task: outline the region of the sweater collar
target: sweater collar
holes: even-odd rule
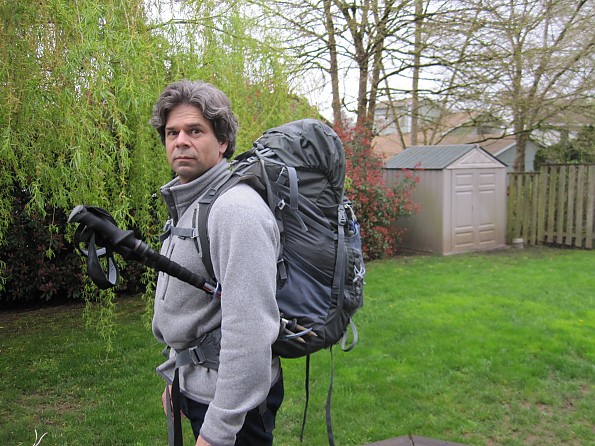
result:
[[[229,173],[229,163],[224,159],[199,177],[192,181],[184,184],[180,183],[179,176],[174,179],[160,188],[160,190],[168,209],[170,215],[175,225],[178,221],[194,201],[204,193],[211,184],[218,181],[224,174]]]

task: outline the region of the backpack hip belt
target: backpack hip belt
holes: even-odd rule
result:
[[[199,339],[190,344],[187,348],[181,349],[173,349],[176,353],[176,359],[175,368],[178,369],[183,366],[190,365],[198,365],[213,370],[218,370],[220,353],[221,329],[220,327],[208,333]]]

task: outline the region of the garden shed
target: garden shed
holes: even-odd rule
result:
[[[414,170],[419,182],[412,194],[412,201],[419,204],[421,210],[409,217],[403,217],[397,222],[397,226],[405,230],[401,246],[409,250],[434,253],[444,255],[473,251],[494,249],[505,246],[506,218],[506,165],[475,143],[462,145],[412,146],[385,161],[385,177],[389,185],[397,183],[406,170]]]

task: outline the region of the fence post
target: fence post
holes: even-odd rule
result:
[[[546,166],[542,166],[540,170],[538,178],[539,180],[539,198],[537,216],[537,242],[542,244],[545,240],[546,228],[547,217],[546,206],[547,201],[546,201],[548,189],[548,184],[547,179],[548,179]]]
[[[518,192],[519,197],[518,210],[518,224],[517,237],[523,238],[526,242],[526,238],[524,234],[526,225],[526,210],[527,206],[526,197],[526,177],[524,173],[519,173],[518,180],[519,185]]]
[[[517,184],[516,180],[517,176],[515,173],[509,173],[507,204],[507,242],[510,243],[512,239],[516,238],[516,223],[517,219],[516,214],[518,208],[517,201]]]
[[[535,186],[534,181],[534,173],[521,173],[522,178],[523,206],[521,210],[522,216],[521,236],[527,244],[534,244],[532,240],[532,228],[534,224],[533,210],[535,205],[534,195],[533,190]]]
[[[529,243],[533,246],[537,245],[538,214],[539,202],[539,181],[540,177],[539,173],[535,173],[531,175],[532,183],[531,181],[532,187],[531,212],[531,225],[528,232],[530,241]]]
[[[549,177],[548,200],[548,204],[547,227],[546,229],[547,233],[547,243],[554,243],[555,229],[555,205],[556,195],[557,173],[551,165],[547,169]]]
[[[575,202],[576,180],[576,166],[568,166],[567,201],[566,224],[566,234],[565,243],[567,246],[571,246],[573,242],[574,230],[574,222],[575,214],[574,216]]]
[[[563,244],[565,235],[564,228],[565,215],[566,179],[567,179],[566,170],[567,170],[565,166],[559,166],[559,178],[558,187],[557,202],[555,208],[557,213],[556,216],[557,223],[556,232],[556,243],[560,245]]]
[[[595,193],[595,165],[590,165],[588,171],[587,200],[587,209],[585,235],[585,247],[589,249],[593,249],[593,239],[595,235],[595,229],[593,225],[594,221]]]
[[[578,166],[577,178],[576,209],[576,222],[575,231],[576,235],[575,242],[575,246],[580,247],[583,245],[583,239],[584,237],[583,232],[585,192],[584,188],[586,180],[585,175],[585,166],[583,165]]]

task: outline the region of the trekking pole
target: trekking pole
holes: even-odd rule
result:
[[[218,283],[214,285],[210,283],[203,277],[193,272],[153,250],[144,242],[136,238],[132,230],[123,230],[119,228],[111,215],[106,211],[98,207],[79,205],[73,209],[68,219],[68,223],[79,223],[74,238],[77,248],[83,256],[87,257],[88,273],[95,284],[101,289],[105,289],[115,286],[119,278],[116,264],[111,255],[112,251],[118,253],[126,260],[132,259],[157,271],[166,273],[200,289],[215,297],[221,297],[221,288]],[[316,336],[312,329],[307,329],[296,322],[281,318],[281,326],[286,337],[303,343],[303,335]],[[108,261],[108,275],[103,269],[99,261],[99,257],[106,257]],[[88,250],[81,249],[80,243],[87,243]]]
[[[107,211],[97,207],[78,205],[73,210],[68,219],[68,223],[78,223],[79,225],[75,234],[75,241],[77,247],[88,260],[89,274],[97,286],[104,289],[114,286],[117,282],[117,268],[111,256],[111,251],[118,253],[126,260],[130,259],[135,260],[155,270],[166,273],[198,288],[216,297],[220,297],[220,287],[212,285],[203,277],[196,274],[155,251],[148,245],[135,237],[132,230],[122,230],[116,225],[115,221]],[[105,274],[98,261],[101,256],[108,257],[109,276]],[[88,243],[88,251],[80,248],[80,242]],[[105,248],[97,250],[97,244]]]

